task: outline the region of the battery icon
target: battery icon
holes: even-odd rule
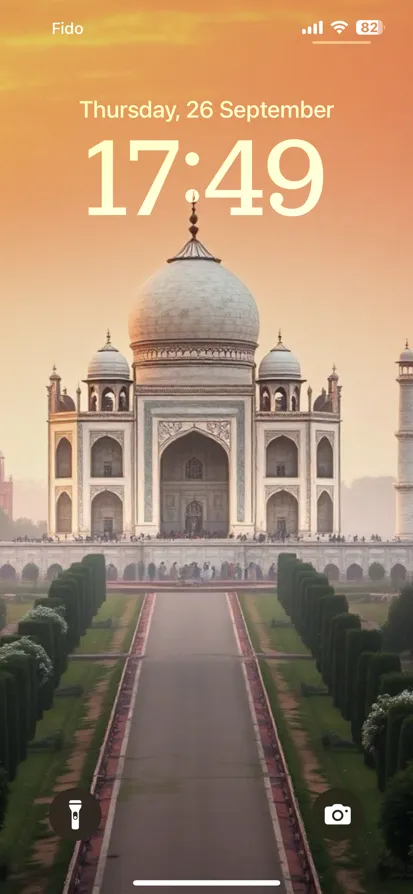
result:
[[[359,35],[366,35],[370,36],[377,35],[382,33],[384,29],[384,23],[380,20],[358,20],[356,23],[356,33]]]

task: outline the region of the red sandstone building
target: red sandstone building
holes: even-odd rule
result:
[[[5,462],[3,453],[0,450],[0,508],[11,521],[13,518],[13,483],[11,475],[7,480],[5,474]]]

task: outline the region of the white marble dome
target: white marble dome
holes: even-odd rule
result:
[[[108,331],[106,344],[100,349],[96,353],[92,358],[88,367],[87,379],[93,381],[103,380],[108,381],[130,381],[130,368],[127,359],[111,344],[110,335]]]
[[[264,357],[259,366],[258,375],[258,379],[267,381],[283,379],[294,380],[301,380],[301,371],[300,364],[297,358],[293,355],[289,349],[284,346],[281,340],[281,335],[280,333],[277,345]]]
[[[251,292],[238,278],[224,267],[195,239],[190,241],[179,254],[145,282],[139,291],[136,303],[129,317],[129,333],[132,346],[150,343],[211,341],[221,343],[241,342],[256,345],[259,331],[259,318],[257,306]]]
[[[402,363],[413,364],[413,351],[409,346],[408,341],[406,341],[405,349],[401,352],[398,363]]]

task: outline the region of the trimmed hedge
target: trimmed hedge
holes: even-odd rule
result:
[[[321,625],[321,637],[320,650],[321,654],[320,658],[321,672],[324,682],[329,686],[331,668],[330,665],[329,644],[331,619],[336,616],[348,613],[348,601],[345,595],[336,594],[323,596],[320,601]]]
[[[351,729],[353,741],[357,744],[361,746],[361,736],[363,724],[366,719],[366,694],[370,660],[376,652],[363,652],[358,658],[355,682],[355,693],[351,724]]]
[[[413,713],[403,719],[403,721],[400,732],[398,756],[398,770],[404,770],[413,760]]]
[[[13,675],[16,681],[17,689],[18,713],[18,754],[20,760],[24,760],[27,754],[27,745],[29,740],[31,728],[31,706],[32,684],[31,671],[28,656],[18,652],[8,654],[1,662],[1,668]]]
[[[371,706],[377,699],[379,693],[380,681],[382,676],[391,672],[401,670],[400,657],[393,653],[383,652],[375,655],[371,660],[369,666],[369,670],[367,679],[365,712],[367,717]]]
[[[412,715],[412,706],[396,705],[389,708],[386,727],[386,766],[385,781],[387,785],[390,779],[394,776],[398,769],[399,750],[400,742],[401,730],[404,720]]]
[[[395,696],[405,690],[413,691],[413,673],[404,673],[400,671],[400,672],[387,673],[382,676],[380,680],[378,695],[388,695]]]
[[[15,677],[9,669],[5,670],[5,666],[2,661],[0,664],[0,679],[3,684],[5,695],[7,719],[7,725],[5,729],[0,728],[0,736],[7,740],[7,745],[3,745],[3,753],[8,755],[8,762],[6,766],[9,778],[12,781],[15,777],[18,765],[21,758],[20,751],[20,735],[18,685]]]
[[[369,651],[375,653],[380,651],[382,643],[382,635],[380,630],[354,629],[347,632],[345,643],[345,672],[344,689],[343,716],[346,720],[351,721],[355,707],[356,685],[356,680],[358,661],[361,654]]]
[[[357,614],[345,613],[334,618],[331,626],[332,644],[332,693],[334,704],[342,711],[344,706],[345,690],[345,671],[346,653],[345,649],[347,632],[351,630],[360,629],[361,623],[360,618]]]
[[[383,833],[386,846],[392,856],[407,865],[409,861],[409,853],[413,839],[413,763],[407,769],[397,774],[390,782],[382,803],[379,825]]]

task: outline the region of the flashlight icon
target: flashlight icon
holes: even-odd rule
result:
[[[82,800],[70,800],[68,805],[71,813],[71,830],[79,830],[79,816],[82,805]]]

